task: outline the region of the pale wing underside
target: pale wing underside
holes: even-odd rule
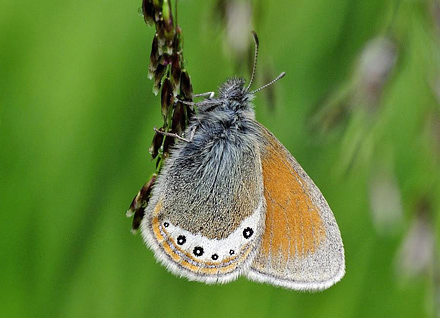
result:
[[[248,271],[260,245],[264,223],[265,202],[263,192],[260,156],[257,145],[243,149],[222,144],[222,151],[214,149],[207,153],[198,153],[200,165],[194,165],[191,157],[184,154],[186,145],[180,148],[169,158],[158,179],[141,225],[142,235],[157,257],[168,269],[177,275],[208,283],[227,282]],[[217,152],[221,153],[212,158],[208,157]]]

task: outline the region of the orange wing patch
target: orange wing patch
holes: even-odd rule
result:
[[[299,290],[321,290],[329,287],[341,279],[345,272],[344,252],[341,236],[332,212],[326,201],[319,190],[290,153],[265,127],[258,123],[260,130],[262,174],[265,189],[264,194],[266,202],[265,229],[259,251],[252,264],[248,277],[259,282],[266,282],[276,285]]]
[[[269,261],[272,266],[282,268],[286,266],[289,258],[302,258],[314,253],[321,242],[325,240],[326,234],[324,224],[316,206],[312,202],[309,189],[303,179],[288,160],[289,152],[271,135],[267,135],[269,143],[262,155],[263,178],[265,190],[266,207],[266,219],[265,224],[266,228],[263,238],[259,257],[260,261]]]

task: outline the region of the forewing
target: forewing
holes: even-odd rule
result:
[[[261,133],[261,157],[265,200],[266,198],[266,212],[265,229],[260,250],[254,260],[248,275],[251,279],[299,290],[318,290],[328,288],[342,278],[345,272],[345,265],[343,245],[339,230],[332,212],[320,191],[294,158],[282,144],[262,125],[258,123]]]
[[[156,183],[150,203],[146,210],[146,215],[142,222],[142,232],[144,239],[153,250],[157,258],[170,270],[177,275],[208,283],[225,282],[232,280],[248,270],[261,242],[264,219],[265,204],[263,194],[261,165],[258,145],[242,143],[234,144],[229,142],[217,143],[210,148],[206,145],[200,147],[196,144],[185,144],[176,150],[168,160]]]

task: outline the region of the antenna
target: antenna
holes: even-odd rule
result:
[[[259,88],[255,90],[250,92],[250,94],[254,94],[259,91],[264,89],[273,84],[285,76],[286,74],[287,73],[283,72],[273,80],[270,82]]]
[[[250,88],[253,82],[255,77],[258,54],[259,46],[259,41],[257,35],[255,31],[252,31],[252,34],[254,39],[255,45],[255,49],[254,62],[251,76],[250,81],[246,89],[247,92]]]

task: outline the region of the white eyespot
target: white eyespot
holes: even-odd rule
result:
[[[178,236],[176,241],[178,245],[184,245],[186,242],[186,237],[184,235],[180,235]]]
[[[203,255],[204,254],[204,250],[203,247],[197,246],[193,249],[193,253],[195,256],[199,256],[199,257]]]
[[[243,231],[243,236],[245,239],[249,239],[253,234],[254,232],[252,228],[250,227],[246,227]]]

